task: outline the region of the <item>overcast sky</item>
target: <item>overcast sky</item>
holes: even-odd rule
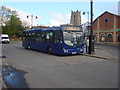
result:
[[[17,11],[21,20],[26,21],[30,23],[31,23],[31,18],[26,18],[27,16],[33,14],[33,15],[38,17],[38,19],[35,19],[34,17],[34,25],[40,25],[55,26],[59,26],[61,24],[65,24],[70,23],[70,20],[71,10],[76,11],[78,10],[81,11],[82,23],[84,23],[88,21],[88,14],[84,15],[82,14],[85,10],[86,12],[90,11],[90,3],[88,1],[84,0],[79,1],[77,0],[63,0],[67,2],[55,2],[54,0],[50,2],[49,2],[46,0],[44,0],[44,2],[40,0],[39,1],[35,0],[31,0],[31,2],[26,1],[28,0],[21,1],[23,0],[16,0],[19,2],[15,2],[11,0],[9,0],[9,2],[6,0],[7,1],[2,0],[4,1],[0,4],[3,5]],[[101,14],[106,11],[108,11],[115,14],[118,14],[118,0],[113,1],[103,0],[107,2],[101,2],[101,1],[93,3],[94,19],[98,17]],[[27,2],[24,2],[25,1]]]

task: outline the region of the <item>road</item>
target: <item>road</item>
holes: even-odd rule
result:
[[[20,74],[25,82],[26,86],[25,87],[34,88],[117,88],[118,86],[118,64],[117,60],[108,60],[100,59],[92,57],[82,56],[82,55],[62,56],[50,55],[46,53],[41,52],[32,50],[28,50],[21,47],[21,42],[12,42],[9,44],[3,44],[2,47],[2,57],[4,58],[2,62],[5,63],[11,67],[24,73]],[[24,86],[19,86],[24,88]]]

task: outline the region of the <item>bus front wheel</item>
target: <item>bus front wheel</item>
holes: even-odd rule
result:
[[[26,47],[30,50],[31,50],[31,46],[29,45]]]
[[[48,47],[48,53],[51,54],[52,48],[50,47]]]

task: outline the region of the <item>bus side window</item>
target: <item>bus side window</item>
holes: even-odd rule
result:
[[[25,37],[25,41],[29,40],[28,39],[28,34],[26,32]]]
[[[33,34],[29,33],[29,41],[31,41],[32,37],[32,35]]]
[[[46,38],[44,39],[49,40],[50,38],[49,32],[46,32]]]
[[[35,38],[37,42],[39,41],[40,37],[40,33],[38,31],[36,34],[36,38]]]
[[[41,32],[40,42],[41,41],[46,41],[46,32]]]
[[[53,42],[53,32],[47,32],[46,35],[46,41],[51,42]]]
[[[29,41],[30,41],[30,33],[27,33],[26,36],[26,40]]]
[[[62,31],[55,31],[54,34],[54,43],[56,43],[60,44],[61,42],[61,37],[62,39],[61,35],[62,37],[61,32]]]
[[[35,33],[33,31],[31,34],[31,40],[34,41],[35,41]]]
[[[25,41],[25,33],[22,33],[22,40]]]

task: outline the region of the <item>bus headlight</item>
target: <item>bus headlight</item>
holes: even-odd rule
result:
[[[83,49],[80,49],[80,51],[83,51]]]
[[[79,51],[83,51],[83,49],[79,48],[78,49]]]
[[[67,52],[69,51],[63,48],[64,53],[65,52]]]

